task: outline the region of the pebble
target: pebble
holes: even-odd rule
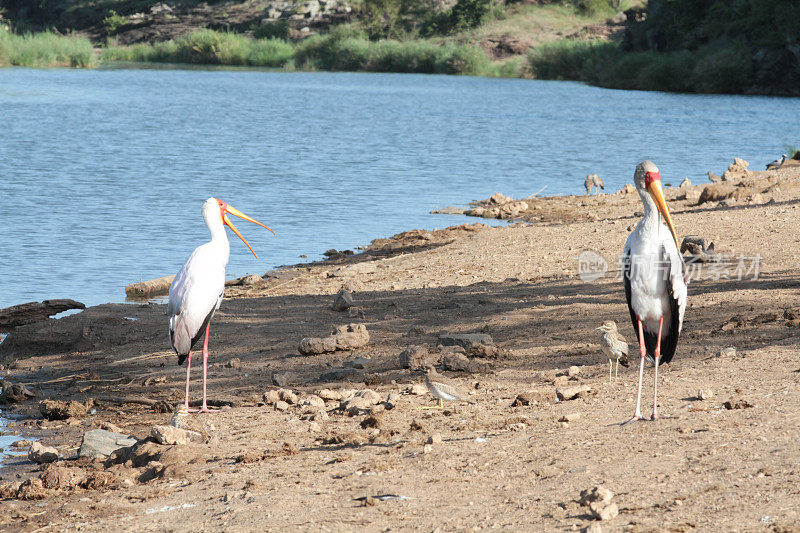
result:
[[[339,391],[335,391],[330,389],[323,389],[317,392],[317,396],[326,401],[338,401],[342,399],[342,395]]]
[[[570,377],[577,376],[581,373],[582,367],[580,366],[572,365],[574,366],[570,366],[566,374]]]
[[[737,352],[736,351],[735,347],[728,347],[721,349],[719,355],[721,357],[725,357],[730,358],[735,357]]]
[[[296,394],[290,390],[286,389],[280,389],[276,392],[278,392],[279,399],[289,404],[297,404],[298,398]]]
[[[553,380],[553,385],[556,387],[562,387],[567,385],[568,381],[569,381],[567,376],[566,375],[562,375],[557,377]]]
[[[702,389],[698,391],[697,396],[700,400],[707,400],[713,397],[714,396],[714,392],[710,389]]]
[[[288,409],[289,408],[289,404],[285,401],[282,401],[282,400],[275,403],[275,409],[279,411],[284,411]]]
[[[427,437],[426,444],[438,444],[442,442],[442,435],[438,433],[434,433]]]
[[[336,311],[344,311],[350,308],[353,304],[353,297],[351,292],[343,289],[336,296],[332,305],[332,309]]]
[[[277,390],[271,390],[264,393],[262,397],[263,401],[268,405],[273,405],[279,401],[280,397]]]
[[[590,525],[583,529],[583,533],[603,533],[602,526],[601,528],[600,524],[595,523]]]
[[[310,406],[316,408],[323,409],[325,408],[325,404],[324,400],[320,397],[316,395],[310,395],[302,399],[300,404],[302,408],[303,407]]]
[[[423,454],[425,454],[429,453],[433,450],[433,446],[430,444],[425,444],[423,447]]]
[[[371,363],[371,359],[367,357],[358,357],[348,361],[343,362],[343,367],[347,368],[364,369]]]
[[[576,421],[581,418],[581,414],[579,413],[569,413],[564,415],[558,420],[561,422],[567,422],[567,423],[571,422]]]
[[[556,394],[558,399],[562,401],[570,400],[584,396],[588,394],[592,389],[587,385],[581,385],[579,386],[565,387],[561,387],[556,390]]]
[[[12,443],[11,446],[15,448],[23,448],[31,446],[33,442],[29,440],[19,440]]]
[[[594,502],[610,503],[614,496],[614,493],[601,485],[593,487],[592,489],[583,490],[578,501],[581,505],[587,505]]]
[[[610,520],[618,516],[619,512],[618,506],[613,502],[592,502],[589,506],[590,510],[595,517],[600,520]]]
[[[205,439],[199,432],[181,429],[173,426],[165,425],[156,425],[151,428],[151,436],[157,440],[160,444],[171,445],[180,445],[187,444],[191,442],[203,443]]]
[[[33,442],[28,453],[28,459],[39,464],[55,462],[59,457],[58,450],[53,447],[45,446],[39,442]]]
[[[423,395],[428,393],[428,389],[427,388],[424,384],[420,383],[415,383],[410,389],[410,393],[416,395]]]

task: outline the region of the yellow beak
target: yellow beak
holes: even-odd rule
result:
[[[258,257],[252,248],[243,236],[231,222],[227,214],[228,213],[263,227],[275,234],[275,232],[270,228],[245,214],[229,205],[225,205],[225,209],[226,213],[223,217],[223,222],[231,228],[234,232],[247,246],[256,258]]]
[[[656,204],[657,208],[664,218],[667,224],[675,242],[676,248],[680,249],[680,243],[679,245],[677,234],[664,198],[664,197],[660,179],[654,179],[650,184],[647,189]]]

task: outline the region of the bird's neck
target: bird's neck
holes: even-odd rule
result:
[[[657,208],[655,203],[649,194],[645,191],[639,190],[639,194],[644,206],[644,215],[640,224],[645,231],[655,232],[661,221],[661,215]]]
[[[207,223],[211,236],[210,244],[218,249],[220,255],[224,260],[224,264],[227,264],[229,256],[229,243],[225,229],[225,228],[221,220],[212,220]]]

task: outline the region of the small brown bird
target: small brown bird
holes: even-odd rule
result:
[[[616,380],[618,375],[618,369],[620,362],[624,367],[628,367],[628,345],[624,337],[618,331],[618,327],[614,321],[605,321],[602,326],[595,328],[603,332],[601,339],[601,345],[603,353],[609,358],[609,382],[612,383],[612,371],[613,361],[616,360],[616,367],[614,371],[614,380]]]
[[[475,401],[468,398],[466,394],[461,391],[449,380],[436,372],[435,368],[431,367],[427,367],[425,371],[425,376],[424,381],[429,391],[438,401],[437,406],[420,407],[424,409],[443,408],[443,404],[444,400],[453,401],[465,401],[471,404],[477,403]]]
[[[593,187],[597,188],[596,191],[599,196],[599,189],[604,189],[604,184],[601,178],[596,174],[588,174],[584,184],[587,194],[590,195]]]

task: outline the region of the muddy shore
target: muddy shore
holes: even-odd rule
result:
[[[633,412],[637,368],[624,369],[618,382],[611,383],[596,326],[615,319],[630,343],[635,344],[616,261],[642,206],[636,193],[525,199],[509,227],[493,228],[479,223],[434,231],[413,231],[376,241],[364,253],[286,269],[253,284],[230,287],[212,326],[209,397],[233,406],[200,418],[211,441],[170,446],[150,442],[121,457],[73,459],[86,432],[103,427],[145,440],[154,425],[169,424],[172,412],[158,412],[183,398],[184,371],[169,348],[163,305],[103,304],[65,318],[17,328],[0,346],[3,379],[24,384],[36,397],[3,408],[17,417],[10,429],[56,448],[62,460],[41,466],[24,457],[9,457],[0,469],[0,525],[9,531],[86,530],[291,530],[580,530],[599,524],[603,531],[800,531],[800,457],[797,453],[800,392],[800,250],[800,166],[792,162],[776,171],[754,173],[734,164],[724,182],[666,189],[678,234],[703,236],[726,261],[703,265],[691,281],[684,330],[674,361],[660,370],[659,410],[670,418],[618,427]],[[448,404],[444,410],[420,410],[435,403],[430,394],[419,394],[420,373],[405,366],[414,357],[432,359],[476,404]],[[362,324],[370,336],[367,345],[333,352],[300,355],[301,339],[325,336],[347,324]],[[611,490],[619,515],[600,521],[581,500],[581,492],[599,485]],[[46,420],[39,410],[43,399],[79,402],[86,408],[66,420]],[[577,255],[591,249],[608,264],[604,275],[588,283],[579,277]],[[351,308],[333,311],[334,296],[343,289],[353,292]],[[557,389],[582,388],[575,398],[557,401]],[[652,398],[652,371],[646,370],[645,399]],[[192,381],[193,397],[200,398],[199,371]],[[474,335],[459,345],[457,334]]]

